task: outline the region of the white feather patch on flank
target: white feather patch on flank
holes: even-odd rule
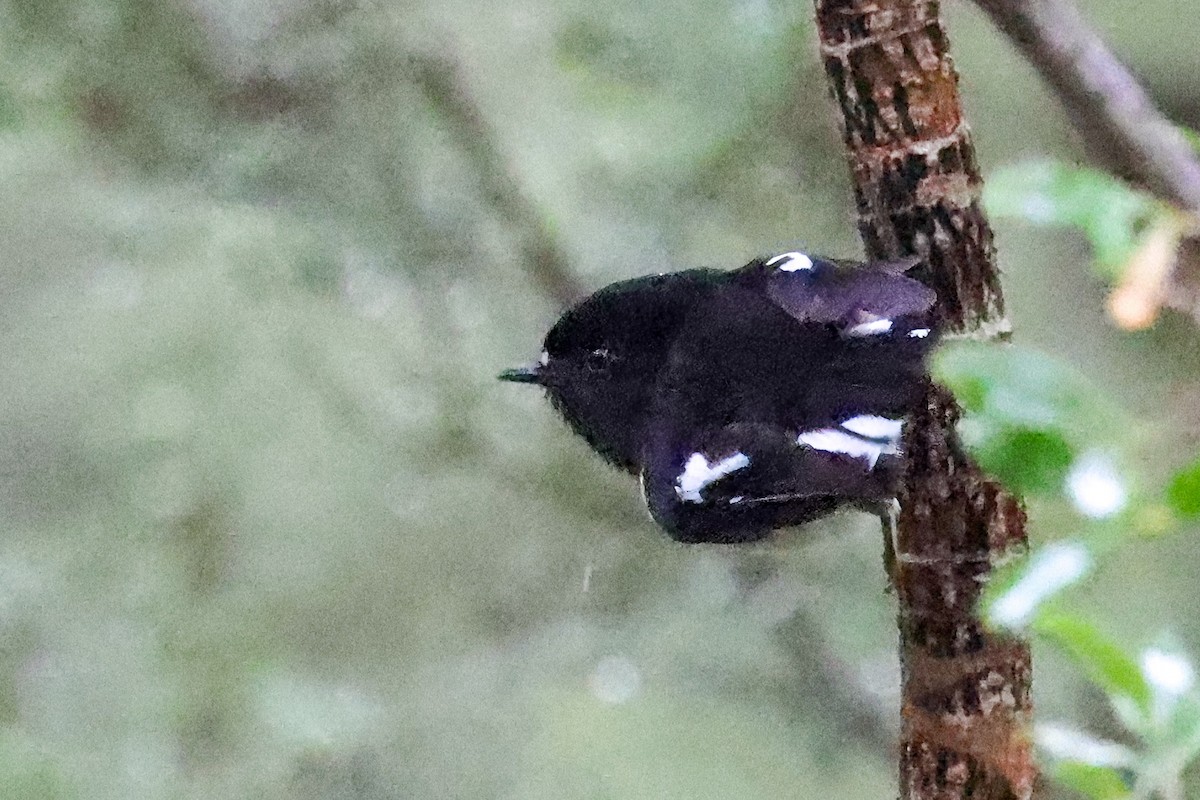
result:
[[[899,453],[896,442],[880,442],[862,438],[840,429],[827,428],[802,432],[797,439],[798,443],[815,449],[833,453],[839,453],[866,460],[868,467],[873,469],[881,455]]]
[[[747,467],[750,463],[749,457],[739,451],[716,462],[710,462],[702,453],[696,452],[689,457],[676,481],[676,493],[683,501],[702,503],[701,491],[725,475]]]
[[[845,333],[849,336],[859,337],[884,334],[890,332],[893,326],[893,320],[884,318],[882,319],[877,319],[858,324],[846,329]]]
[[[859,436],[869,439],[886,441],[894,443],[900,441],[903,425],[903,420],[873,415],[859,415],[845,420],[838,426]]]
[[[923,328],[921,329],[913,329],[907,334],[911,338],[918,338],[923,339],[929,336],[931,330],[927,328]]]
[[[813,262],[810,257],[803,253],[796,251],[792,251],[775,256],[766,262],[766,266],[776,266],[781,271],[790,272],[813,269]]]

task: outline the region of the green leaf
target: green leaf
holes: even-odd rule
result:
[[[1102,767],[1075,761],[1062,761],[1053,765],[1051,773],[1055,781],[1094,800],[1117,800],[1130,796],[1130,789],[1119,771],[1108,767]]]
[[[1011,345],[997,345],[978,342],[952,341],[938,348],[932,366],[935,377],[956,393],[969,411],[986,415],[990,421],[1008,427],[1039,429],[1062,427],[1085,431],[1098,421],[1113,423],[1115,410],[1101,399],[1102,393],[1067,363],[1032,349]],[[1102,419],[1075,419],[1080,415]]]
[[[1167,488],[1167,503],[1174,512],[1185,519],[1190,519],[1200,517],[1200,459],[1179,472],[1173,477]]]
[[[933,375],[953,391],[969,414],[958,429],[962,440],[969,447],[980,466],[1018,493],[1051,494],[1070,488],[1072,499],[1082,514],[1096,518],[1112,515],[1124,505],[1125,485],[1113,462],[1102,450],[1122,450],[1124,444],[1117,439],[1133,428],[1122,413],[1104,400],[1104,395],[1068,365],[1029,349],[962,341],[943,344],[932,361]],[[1096,467],[1082,477],[1105,477],[1112,495],[1110,503],[1093,506],[1082,504],[1068,475],[1074,475],[1074,468]],[[1096,480],[1083,488],[1096,489]]]
[[[1179,125],[1179,129],[1191,146],[1200,153],[1200,133],[1190,128]]]
[[[1045,612],[1035,618],[1031,627],[1034,632],[1046,638],[1069,656],[1089,677],[1094,683],[1106,692],[1119,712],[1136,711],[1136,717],[1125,721],[1137,730],[1144,726],[1138,723],[1150,719],[1153,693],[1138,662],[1090,623],[1078,617],[1066,614]]]
[[[1141,236],[1156,216],[1165,212],[1165,207],[1153,198],[1128,186],[1105,172],[1056,162],[1032,162],[1010,166],[993,173],[985,189],[984,202],[989,212],[998,216],[1016,217],[1041,226],[1077,228],[1085,234],[1092,246],[1100,271],[1110,279],[1116,276],[1137,247]]]
[[[1061,434],[1052,430],[1039,430],[1019,427],[1004,430],[987,440],[976,452],[978,462],[985,470],[1000,478],[1010,489],[1022,495],[1036,493],[1043,494],[1055,491],[1062,487],[1067,472],[1073,460],[1073,449]]]

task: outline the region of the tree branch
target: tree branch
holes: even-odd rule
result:
[[[412,79],[433,108],[445,121],[452,136],[473,167],[485,199],[495,212],[512,228],[519,240],[522,256],[535,282],[543,292],[563,307],[570,306],[585,294],[574,278],[568,266],[568,259],[558,239],[534,201],[525,191],[513,165],[501,152],[494,132],[475,102],[456,62],[442,55],[417,54],[410,57]]]
[[[977,4],[1014,43],[1057,94],[1086,147],[1102,166],[1200,218],[1200,158],[1178,129],[1158,111],[1136,79],[1089,26],[1069,0],[976,0]],[[1150,320],[1161,302],[1200,320],[1200,239],[1193,231],[1171,246],[1178,258],[1171,258],[1172,273],[1145,287],[1139,286],[1139,301],[1150,303]]]
[[[994,564],[1027,547],[1021,503],[983,475],[960,451],[953,436],[959,409],[946,390],[930,385],[924,403],[905,428],[906,469],[891,570],[898,600],[902,678],[902,728],[899,771],[902,798],[923,800],[1029,798],[1035,775],[1027,728],[1030,714],[1030,657],[1027,643],[987,631],[975,613],[979,596]],[[855,186],[860,232],[870,257],[884,259],[916,254],[923,259],[923,276],[938,292],[942,329],[978,337],[999,335],[1006,327],[990,227],[978,201],[982,183],[960,101],[937,0],[816,0],[821,52],[831,91],[842,115],[842,133]]]
[[[1159,112],[1135,78],[1083,19],[1070,0],[975,0],[1002,32],[1008,36],[1058,96],[1090,152],[1108,168],[1184,209],[1200,213],[1200,160],[1178,129]]]
[[[885,700],[875,695],[856,672],[854,667],[845,661],[829,640],[828,619],[802,606],[789,618],[787,627],[788,639],[800,643],[791,650],[800,689],[807,698],[819,698],[822,710],[831,721],[830,727],[838,741],[853,739],[868,753],[887,753],[895,755],[898,718],[893,707]]]

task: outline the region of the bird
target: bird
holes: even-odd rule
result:
[[[928,355],[937,341],[934,290],[907,274],[921,262],[916,258],[861,263],[790,252],[755,259],[735,270],[702,268],[644,276],[607,285],[567,310],[548,331],[538,362],[499,373],[500,380],[540,386],[563,419],[607,462],[638,477],[650,517],[675,540],[691,543],[740,543],[760,540],[778,529],[810,522],[846,506],[878,512],[891,505],[901,464],[904,421],[924,394]]]

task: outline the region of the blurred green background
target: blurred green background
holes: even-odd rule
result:
[[[750,549],[686,548],[671,543],[647,520],[634,482],[602,465],[531,390],[494,381],[497,370],[535,357],[565,285],[592,289],[617,278],[696,265],[732,267],[787,246],[846,257],[858,254],[848,178],[818,63],[809,4],[773,2],[339,2],[335,0],[27,0],[0,4],[0,797],[11,798],[738,798],[894,796],[896,640],[876,521],[850,513]],[[1174,317],[1136,336],[1110,327],[1083,238],[1004,222],[997,238],[1017,339],[1074,362],[1143,420],[1148,474],[1162,477],[1200,450],[1200,349],[1191,323]],[[984,170],[1030,158],[1083,159],[1068,122],[1034,76],[971,6],[954,2],[945,11]],[[1167,630],[1200,652],[1196,548],[1177,537],[1136,543],[1074,598],[1122,641],[1138,646]],[[1174,0],[1081,4],[1179,122],[1200,126],[1199,34]],[[1105,699],[1052,654],[1038,651],[1036,695],[1040,715],[1111,729]],[[1038,507],[1036,541],[1072,532],[1068,513]]]

